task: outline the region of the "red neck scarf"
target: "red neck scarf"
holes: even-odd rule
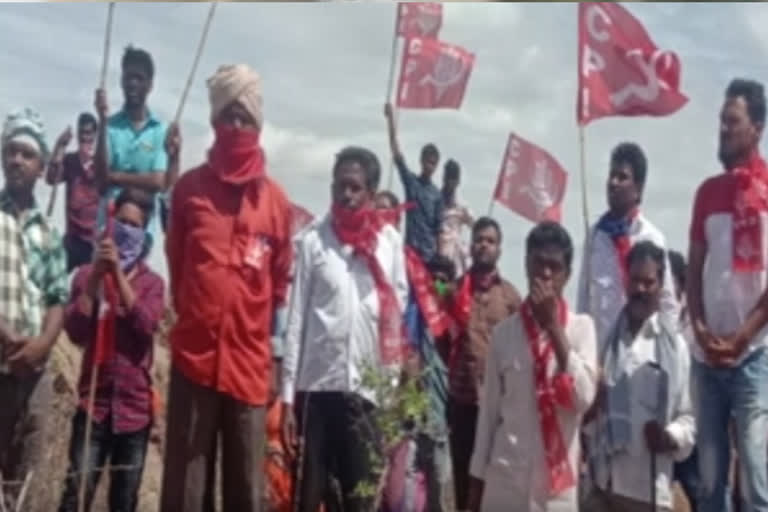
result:
[[[209,150],[208,161],[210,166],[221,181],[235,185],[242,185],[262,177],[265,173],[265,158],[264,153],[259,143],[260,133],[241,129],[222,123],[215,126],[216,138],[213,147]]]
[[[481,272],[471,269],[462,278],[459,284],[457,293],[453,305],[453,315],[459,330],[459,335],[466,332],[468,329],[474,291],[488,291],[499,279],[496,269],[489,272]]]
[[[452,322],[435,289],[433,276],[417,252],[406,244],[405,251],[407,275],[420,312],[429,331],[435,338],[442,336],[451,326]]]
[[[341,243],[352,247],[357,255],[364,259],[374,280],[379,301],[379,319],[378,328],[381,362],[386,365],[401,362],[403,353],[403,342],[401,314],[393,288],[375,254],[378,242],[378,233],[383,225],[383,221],[376,211],[367,205],[356,209],[347,208],[334,204],[331,213],[331,224],[336,236]]]
[[[550,379],[548,372],[549,363],[554,354],[554,349],[547,333],[540,327],[533,314],[529,297],[522,305],[520,312],[523,325],[533,357],[535,386],[541,433],[544,446],[549,475],[550,493],[554,496],[576,484],[575,474],[569,463],[568,450],[564,442],[558,421],[556,411],[557,406],[568,409],[573,409],[573,378],[565,373],[557,373]],[[558,321],[564,328],[567,318],[567,305],[561,298],[558,305]]]
[[[763,222],[760,214],[768,211],[768,169],[765,162],[758,153],[754,152],[745,164],[728,170],[735,177],[736,187],[732,213],[732,250],[733,270],[737,272],[749,272],[764,270]]]
[[[383,222],[390,224],[396,227],[400,224],[402,212],[409,210],[416,206],[414,202],[408,202],[392,208],[388,208],[378,209],[379,215]]]

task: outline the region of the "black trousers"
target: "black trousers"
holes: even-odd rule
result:
[[[477,405],[460,403],[449,397],[448,409],[449,439],[452,463],[455,497],[457,510],[466,510],[468,506],[468,494],[470,478],[469,472],[471,457],[473,452],[477,421],[479,411]]]
[[[108,460],[114,469],[110,469],[110,486],[108,496],[110,512],[135,512],[138,504],[138,492],[140,487],[149,438],[150,426],[137,432],[122,434],[112,434],[110,423],[92,424],[88,465],[83,464],[83,449],[85,441],[86,415],[83,411],[78,410],[74,417],[69,452],[70,463],[59,512],[75,512],[78,508],[78,497],[81,473],[87,472],[86,480],[85,510],[89,510],[104,466]]]
[[[331,511],[338,510],[340,501],[343,512],[371,512],[373,505],[373,496],[360,495],[360,483],[374,484],[378,481],[373,466],[373,454],[378,453],[378,436],[373,417],[373,405],[356,394],[337,392],[308,392],[298,393],[295,403],[299,432],[303,440],[300,457],[301,464],[297,490],[298,510],[305,512],[316,512],[322,503]],[[337,501],[329,486],[334,480],[338,483],[340,494]]]

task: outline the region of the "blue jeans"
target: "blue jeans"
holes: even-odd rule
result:
[[[110,465],[116,467],[111,473],[108,497],[110,512],[136,512],[138,504],[138,494],[141,483],[150,432],[149,426],[137,432],[120,434],[113,434],[108,420],[101,424],[92,423],[88,465],[83,464],[83,451],[87,418],[85,413],[78,409],[73,419],[72,432],[69,451],[70,464],[58,512],[73,512],[78,510],[78,495],[81,473],[86,470],[88,474],[86,481],[85,510],[89,510],[104,467],[109,460]]]
[[[768,376],[768,350],[762,348],[751,354],[740,366],[733,368],[716,368],[694,361],[694,368],[698,400],[697,410],[698,452],[700,480],[699,512],[731,512],[728,484],[728,472],[730,464],[729,421],[733,418],[740,465],[742,510],[753,512],[768,512]]]

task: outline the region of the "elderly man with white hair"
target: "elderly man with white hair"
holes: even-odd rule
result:
[[[292,264],[291,207],[283,191],[266,173],[266,160],[259,142],[263,121],[260,77],[246,65],[222,66],[208,82],[215,140],[206,163],[183,174],[173,191],[166,247],[172,296],[178,319],[170,335],[172,363],[161,510],[165,512],[202,512],[212,506],[216,443],[221,437],[223,510],[250,512],[261,510],[266,407],[276,392],[279,364],[274,364],[270,336],[274,312],[284,304]]]
[[[65,251],[60,235],[38,208],[34,195],[35,184],[43,174],[49,153],[42,121],[36,111],[25,109],[9,115],[4,125],[0,141],[2,146],[2,161],[5,183],[0,193],[0,467],[4,479],[11,480],[22,479],[40,464],[44,450],[45,426],[52,389],[51,375],[45,370],[49,354],[61,331],[63,319],[63,306],[67,300],[67,268]],[[35,510],[34,504],[27,502],[24,510]]]

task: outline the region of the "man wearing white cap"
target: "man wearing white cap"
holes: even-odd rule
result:
[[[263,124],[260,76],[246,65],[222,66],[208,82],[215,141],[204,164],[184,174],[173,189],[166,247],[173,302],[178,319],[170,335],[172,363],[161,510],[165,512],[201,512],[212,507],[213,495],[211,470],[215,465],[217,440],[221,437],[222,455],[223,510],[250,512],[261,510],[266,407],[274,392],[280,364],[274,364],[270,338],[273,313],[284,304],[292,264],[291,207],[282,189],[266,175],[265,155],[258,141]]]
[[[61,331],[63,319],[63,306],[67,300],[67,265],[65,252],[60,235],[38,208],[34,195],[34,186],[43,173],[49,153],[41,119],[35,111],[26,109],[10,115],[5,122],[0,140],[2,148],[2,164],[5,180],[4,188],[0,192],[0,405],[0,469],[5,480],[21,480],[41,462],[44,451],[45,428],[52,388],[51,376],[45,369],[48,356]],[[35,504],[27,500],[24,510],[35,510]]]

